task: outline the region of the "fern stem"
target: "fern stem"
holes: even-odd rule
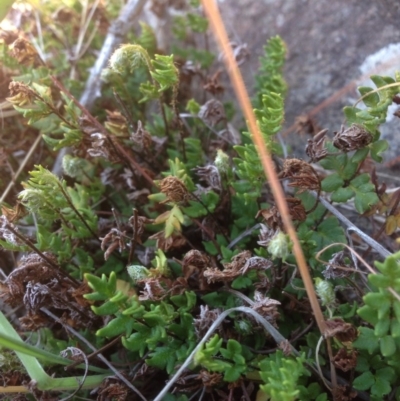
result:
[[[217,220],[212,212],[208,209],[207,205],[204,204],[199,197],[192,193],[191,195],[205,208],[208,214],[214,222],[218,228],[219,228],[221,233],[227,242],[229,243],[230,240],[224,232],[221,226]]]
[[[27,238],[19,233],[10,226],[12,225],[6,224],[6,229],[10,231],[36,253],[47,263],[51,266],[57,270],[62,270],[55,264],[45,255]]]
[[[58,184],[58,186],[63,195],[66,200],[68,204],[72,209],[75,213],[79,219],[89,231],[96,240],[98,240],[98,237],[96,233],[92,230],[83,217],[75,207],[72,202],[68,194],[63,189],[61,184]]]
[[[327,210],[337,217],[343,224],[347,226],[347,230],[356,232],[366,243],[378,252],[381,256],[385,258],[392,255],[391,253],[380,244],[357,227],[326,200],[322,197],[319,197],[319,200]],[[311,194],[315,197],[317,197],[317,193],[315,191],[311,191]]]
[[[7,196],[12,187],[15,185],[17,179],[25,167],[31,156],[32,156],[40,142],[42,137],[41,134],[39,134],[32,145],[18,169],[14,176],[10,181],[7,187],[4,191],[0,199],[0,205],[1,205]]]

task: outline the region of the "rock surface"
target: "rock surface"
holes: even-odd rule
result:
[[[400,3],[396,0],[364,1],[348,0],[257,0],[219,1],[220,8],[231,38],[242,43],[247,43],[251,56],[242,69],[248,89],[254,87],[253,77],[258,67],[258,60],[262,53],[262,49],[269,37],[278,34],[285,40],[288,48],[288,56],[285,71],[285,77],[290,87],[286,103],[286,128],[291,127],[298,116],[307,113],[313,114],[319,126],[330,130],[329,135],[338,130],[344,121],[342,108],[353,103],[359,97],[354,87],[361,84],[361,65],[368,56],[391,44],[400,43]],[[381,129],[383,134],[392,147],[386,158],[387,162],[398,155],[397,138],[400,132],[400,119],[395,118]],[[294,153],[302,154],[306,137],[300,138],[292,129],[285,138],[293,147]],[[400,69],[400,60],[394,57],[388,62]],[[374,73],[385,75],[387,69],[382,67]],[[322,102],[336,95],[336,99],[327,100],[327,104]]]

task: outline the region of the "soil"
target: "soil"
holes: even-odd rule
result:
[[[355,87],[362,74],[359,67],[369,55],[392,43],[400,43],[400,2],[396,0],[362,0],[257,0],[219,1],[220,8],[231,38],[237,42],[246,43],[250,52],[250,59],[241,67],[248,88],[254,88],[254,75],[258,67],[258,60],[262,53],[262,49],[269,37],[279,34],[285,41],[288,49],[285,77],[290,87],[286,103],[286,121],[285,128],[291,127],[299,115],[312,113],[320,127],[329,129],[331,137],[344,121],[342,109],[345,105],[351,105],[358,96]],[[388,126],[382,127],[383,136],[389,141],[391,148],[386,160],[393,160],[398,154],[398,133],[400,129],[400,119],[395,118]],[[302,155],[306,138],[301,138],[292,129],[285,139],[293,148],[294,154]],[[336,94],[337,100],[330,100],[326,106],[320,104]],[[377,72],[385,76],[385,69]],[[393,63],[399,65],[399,60],[393,59]],[[322,107],[319,111],[315,107]]]

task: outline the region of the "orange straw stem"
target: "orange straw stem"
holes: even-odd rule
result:
[[[223,52],[225,63],[237,97],[246,119],[259,155],[265,173],[268,180],[285,228],[293,244],[293,250],[304,285],[317,323],[320,331],[324,335],[326,328],[325,320],[319,305],[310,274],[295,230],[290,217],[288,206],[285,199],[283,191],[274,168],[273,162],[265,145],[255,117],[251,103],[240,72],[234,57],[232,49],[229,43],[228,37],[217,6],[215,0],[201,0],[215,37],[219,45]]]

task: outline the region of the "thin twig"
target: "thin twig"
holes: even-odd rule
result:
[[[37,254],[38,255],[49,265],[58,271],[61,271],[61,268],[53,262],[36,247],[29,239],[22,235],[17,231],[9,224],[6,224],[6,229],[10,231]]]
[[[319,200],[327,210],[340,220],[343,224],[347,226],[347,230],[356,232],[364,241],[374,249],[382,256],[385,258],[392,254],[380,244],[357,227],[326,200],[322,197],[319,197]],[[309,191],[315,197],[317,197],[316,191]]]
[[[368,270],[371,274],[378,274],[377,271],[372,268],[357,252],[346,244],[342,243],[333,243],[328,245],[317,253],[315,257],[316,259],[317,260],[323,263],[327,263],[319,259],[319,257],[323,252],[332,247],[338,245],[346,247],[351,253],[353,253]],[[391,287],[387,287],[387,289],[399,302],[400,300],[400,294],[399,294]],[[400,253],[393,254],[395,255],[390,254],[389,256],[398,256],[399,254]]]
[[[86,354],[83,354],[86,362],[87,361],[96,356],[100,353],[103,352],[115,344],[121,339],[122,335],[119,335],[110,342],[108,343],[98,350],[97,350],[86,356]],[[70,370],[74,368],[81,363],[81,360],[76,360],[76,361],[69,365],[63,368],[67,371]]]
[[[77,216],[79,219],[84,225],[95,239],[99,241],[97,234],[93,231],[81,214],[75,207],[72,201],[69,196],[65,191],[61,184],[58,185],[58,186],[63,195],[66,200],[68,204]]]
[[[231,249],[238,243],[243,239],[249,235],[251,235],[254,231],[259,229],[261,227],[260,223],[257,223],[257,224],[241,233],[240,235],[230,242],[228,246],[227,245],[227,249]]]
[[[17,171],[0,198],[0,204],[2,204],[7,196],[12,187],[15,185],[17,179],[25,167],[32,155],[35,151],[40,142],[41,138],[41,134],[39,134],[36,139],[34,143],[32,145],[29,151],[26,155],[24,159],[21,163]]]

